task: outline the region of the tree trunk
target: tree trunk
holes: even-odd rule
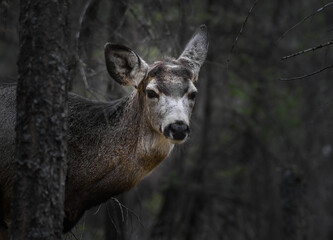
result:
[[[12,220],[10,233],[13,240],[23,239],[27,240],[34,239],[61,239],[63,224],[63,210],[66,169],[66,110],[68,70],[65,50],[68,43],[68,29],[67,22],[68,4],[67,0],[51,1],[44,1],[22,0],[20,4],[19,39],[21,47],[18,60],[18,68],[19,76],[17,88],[16,152],[14,163],[14,170],[12,204]]]
[[[306,183],[303,175],[295,170],[291,169],[286,169],[283,173],[280,185],[280,194],[282,202],[283,232],[283,239],[288,240],[301,240],[306,239],[306,204],[305,200],[306,188]]]

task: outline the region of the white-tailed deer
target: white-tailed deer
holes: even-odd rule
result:
[[[178,59],[161,61],[149,65],[130,49],[124,46],[109,43],[105,44],[105,59],[108,72],[114,80],[123,85],[130,85],[136,87],[130,95],[112,102],[99,102],[89,100],[74,94],[69,94],[68,105],[68,169],[66,183],[64,232],[68,231],[78,222],[84,211],[105,201],[111,197],[130,189],[135,185],[169,155],[175,144],[183,143],[187,139],[190,129],[190,117],[195,101],[197,90],[194,84],[198,77],[200,68],[206,57],[208,46],[207,31],[205,26],[201,26],[193,36]],[[10,206],[13,174],[12,163],[15,147],[16,91],[16,85],[0,88],[0,228],[0,232],[10,227]]]

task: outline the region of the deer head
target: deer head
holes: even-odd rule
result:
[[[200,68],[206,58],[208,47],[208,39],[206,26],[201,25],[187,44],[184,50],[178,59],[159,61],[149,65],[137,54],[129,48],[121,45],[107,43],[105,46],[105,57],[107,69],[112,78],[121,85],[134,86],[142,101],[144,111],[146,120],[155,131],[163,136],[172,143],[183,143],[187,138],[190,131],[190,118],[195,102],[197,90],[194,84],[198,78]]]

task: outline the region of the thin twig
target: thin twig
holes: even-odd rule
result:
[[[279,40],[283,39],[286,35],[287,34],[292,30],[301,24],[308,19],[319,13],[329,6],[333,4],[333,2],[330,2],[326,4],[322,7],[318,9],[314,12],[311,14],[307,16],[297,23],[292,27],[282,34],[280,38],[277,40]]]
[[[98,99],[98,97],[95,93],[90,87],[88,81],[88,80],[85,69],[85,65],[79,54],[79,43],[81,31],[83,23],[84,20],[88,10],[91,5],[95,0],[87,0],[87,1],[80,15],[79,21],[79,25],[78,30],[75,35],[75,42],[76,46],[75,57],[78,64],[79,71],[83,81],[85,89],[88,92],[97,99]]]
[[[78,61],[78,66],[80,74],[82,78],[84,84],[85,90],[91,94],[94,98],[99,99],[98,94],[97,96],[96,91],[92,90],[89,85],[88,80],[86,73],[84,64],[82,60],[79,56],[78,52],[76,52],[75,56],[76,58],[77,63]]]
[[[101,207],[101,203],[98,208],[92,215],[96,215],[99,211]]]
[[[216,61],[205,60],[205,64],[208,64],[217,66],[222,68],[226,68],[226,65],[222,63],[220,63]]]
[[[119,234],[119,231],[116,224],[113,219],[110,213],[109,208],[107,203],[106,202],[106,207],[109,219],[110,219],[113,226],[116,231],[117,234]]]
[[[117,34],[124,24],[129,10],[129,5],[124,3],[124,1],[121,1],[121,2],[126,8],[122,16],[121,15],[121,19],[118,22],[117,26],[113,29],[108,25],[107,27],[106,25],[106,28],[111,30],[112,32],[111,36],[110,37],[109,36],[110,40]],[[102,20],[101,23],[103,23]]]
[[[242,25],[240,30],[237,35],[234,41],[231,49],[227,59],[227,69],[230,61],[230,57],[233,51],[237,44],[239,37],[242,35],[245,28],[247,22],[252,12],[258,1],[259,0],[255,0],[255,1],[252,6],[249,10],[247,15]]]
[[[319,49],[330,45],[333,44],[333,40],[330,41],[308,49],[303,50],[287,56],[282,57],[281,60],[285,60],[302,54],[317,50]]]
[[[327,66],[316,71],[309,74],[308,74],[301,76],[294,77],[288,78],[281,78],[278,80],[284,81],[297,80],[306,78],[320,73],[321,72],[333,67],[333,63],[332,65]]]
[[[77,30],[75,37],[76,35],[76,42],[78,48],[78,44],[80,36],[82,26],[83,22],[84,19],[87,11],[89,7],[94,0],[87,0],[87,1],[81,13],[79,20],[79,25],[78,32]]]
[[[144,226],[140,218],[134,211],[127,207],[123,204],[117,199],[113,197],[111,198],[114,202],[115,201],[119,204],[121,205],[118,205],[126,209],[126,211],[132,213],[137,219],[142,227],[144,227]]]
[[[79,67],[80,73],[84,83],[85,89],[89,89],[89,85],[87,79],[86,72],[85,74],[84,64],[78,53],[76,55],[77,60],[79,64]]]
[[[138,22],[145,31],[152,41],[153,39],[154,41],[154,38],[148,27],[149,27],[149,25],[143,22],[135,12],[133,8],[130,5],[130,4],[123,1],[123,2],[128,8],[130,12],[133,16]]]
[[[71,230],[70,232],[75,239],[78,240],[79,240],[76,236]]]
[[[122,222],[125,222],[124,216],[123,212],[122,205],[118,199],[116,198],[112,198],[112,200],[114,200],[118,205],[120,209],[122,218]]]

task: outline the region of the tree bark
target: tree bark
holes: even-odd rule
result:
[[[303,175],[295,170],[291,169],[284,170],[280,184],[280,194],[282,202],[282,209],[283,239],[288,240],[301,240],[306,239],[306,203],[305,199],[306,191],[306,182]]]
[[[12,215],[10,233],[13,240],[23,239],[27,240],[34,239],[61,239],[62,233],[64,212],[63,211],[66,170],[66,118],[67,112],[66,107],[68,74],[66,54],[66,46],[68,46],[68,24],[67,20],[68,14],[68,0],[45,1],[21,0],[20,5],[19,33],[20,49],[18,61],[18,68],[19,76],[17,88],[16,150],[16,156],[14,162],[14,170],[12,204]]]

